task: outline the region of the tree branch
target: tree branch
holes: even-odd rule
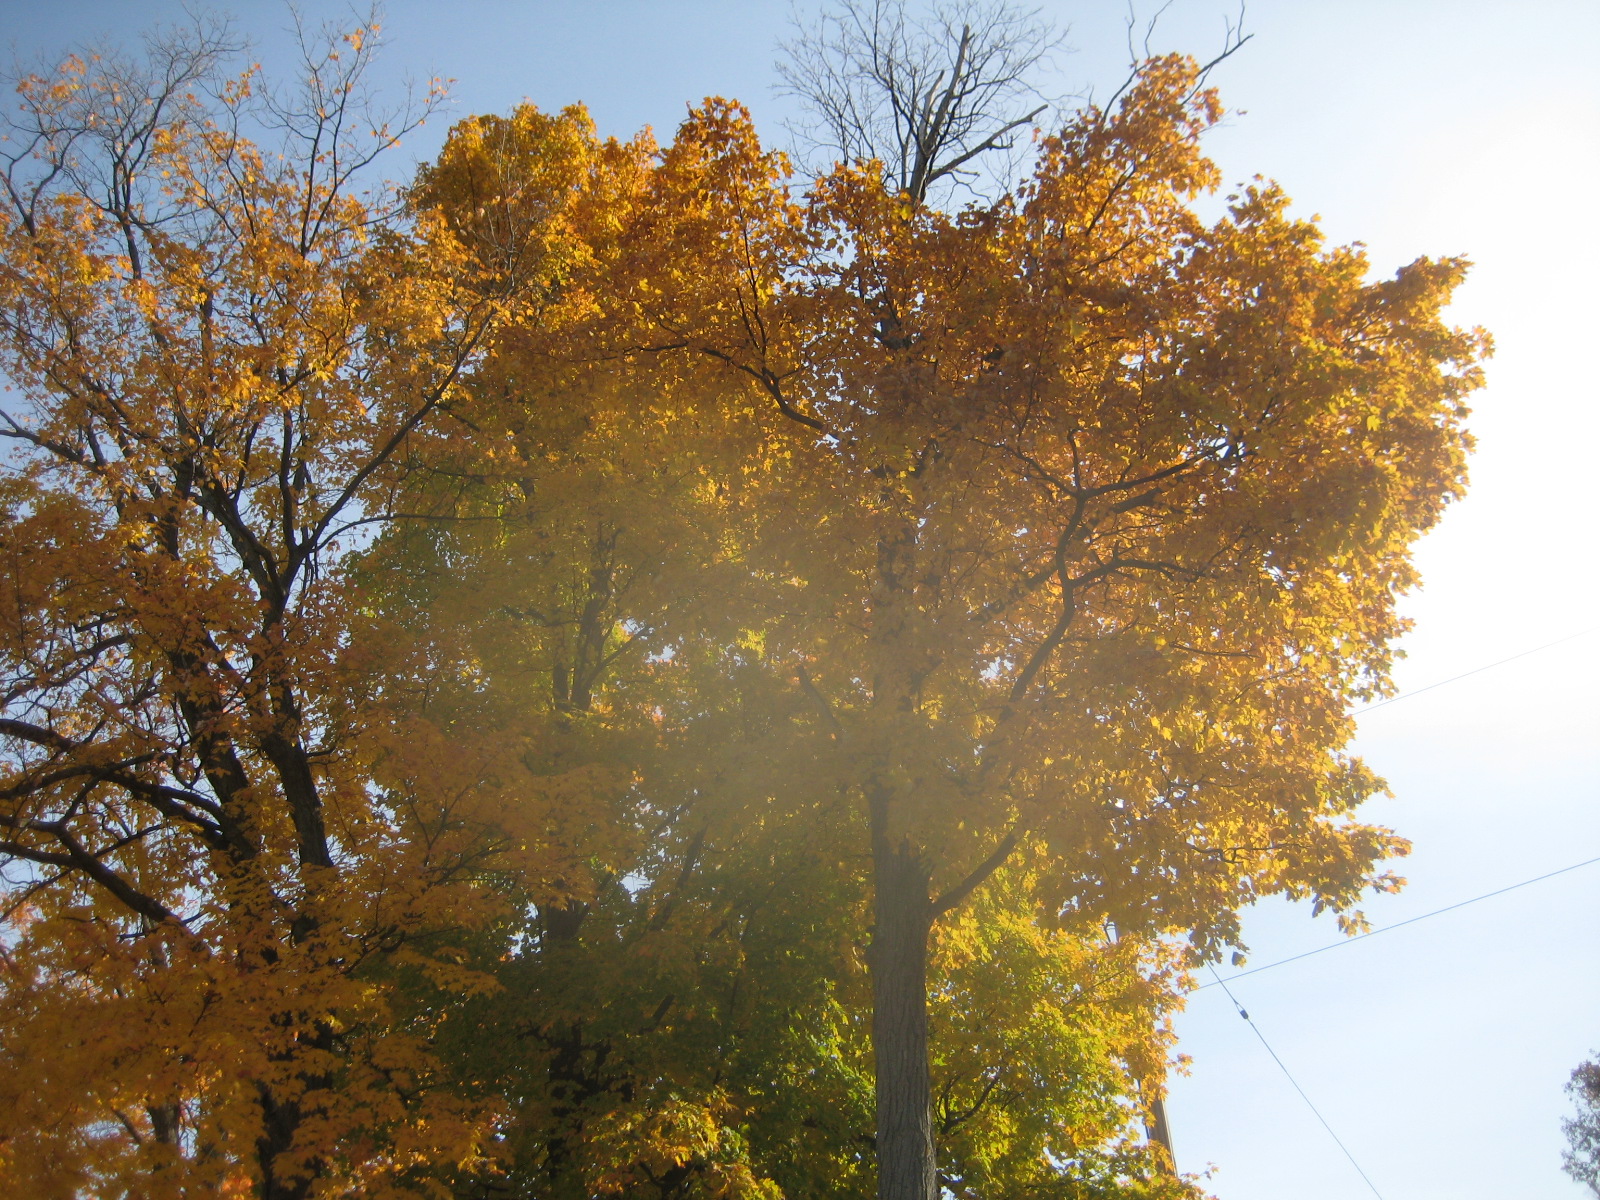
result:
[[[990,855],[957,884],[933,901],[931,910],[934,920],[959,906],[1001,866],[1016,848],[1027,831],[1019,824],[1013,826]]]

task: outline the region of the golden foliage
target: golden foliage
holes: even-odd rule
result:
[[[349,190],[364,151],[320,101],[295,118],[324,136],[308,156],[280,158],[246,141],[249,76],[209,114],[190,94],[216,49],[196,48],[142,138],[91,63],[23,86],[36,126],[78,130],[13,163],[0,252],[2,352],[27,405],[3,416],[18,451],[0,489],[0,846],[12,866],[0,1062],[0,1179],[31,1194],[451,1195],[490,1181],[554,1196],[823,1196],[871,1178],[872,1038],[929,1067],[922,1081],[878,1075],[876,1105],[916,1088],[957,1195],[1178,1195],[1130,1127],[1163,1076],[1184,965],[1238,941],[1238,909],[1269,893],[1308,897],[1347,916],[1405,843],[1352,813],[1382,782],[1345,753],[1352,704],[1384,690],[1413,540],[1464,487],[1465,404],[1487,341],[1440,318],[1464,263],[1422,260],[1384,281],[1258,183],[1208,225],[1192,203],[1218,181],[1198,142],[1220,110],[1184,58],[1152,60],[1112,111],[1087,109],[1042,144],[1033,178],[999,203],[946,214],[885,190],[877,164],[844,165],[799,194],[738,105],[711,99],[666,144],[600,140],[582,109],[463,121],[398,211]],[[312,75],[312,96],[345,95],[370,49],[359,35]]]

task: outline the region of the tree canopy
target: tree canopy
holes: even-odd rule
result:
[[[944,212],[896,165],[860,158],[797,181],[735,102],[707,100],[666,143],[601,139],[581,108],[468,118],[401,197],[352,190],[368,160],[398,133],[353,111],[371,32],[359,29],[314,58],[298,104],[223,71],[223,36],[153,43],[147,66],[70,60],[57,77],[24,80],[0,232],[0,351],[23,399],[5,410],[0,839],[9,866],[0,1051],[0,1178],[31,1195],[590,1196],[1171,1196],[1193,1194],[1140,1128],[1162,1086],[1185,967],[1239,943],[1238,910],[1267,894],[1307,897],[1349,919],[1404,841],[1353,816],[1382,781],[1345,753],[1352,704],[1384,690],[1413,541],[1464,487],[1466,405],[1487,341],[1440,316],[1465,264],[1421,259],[1384,281],[1258,182],[1209,221],[1195,207],[1220,181],[1199,143],[1221,108],[1191,59],[1152,58],[1107,108],[1087,106],[1042,140],[1029,178],[998,199]]]

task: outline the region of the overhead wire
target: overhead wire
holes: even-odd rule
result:
[[[1363,939],[1396,929],[1599,862],[1598,857],[1577,863],[1402,921],[1358,934],[1341,941],[1241,972],[1228,977],[1235,980],[1350,944]],[[1410,692],[1403,693],[1355,711],[1359,714],[1390,705],[1511,662],[1591,634],[1599,627],[1590,627]],[[1209,983],[1190,988],[1191,992],[1215,986]]]
[[[1337,943],[1333,943],[1231,975],[1227,978],[1232,981],[1348,945],[1360,940],[1400,928],[1582,868],[1600,863],[1600,855],[1574,864],[1479,895],[1421,915],[1354,935]],[[1222,984],[1220,977],[1213,983],[1200,984],[1189,990],[1196,991]]]
[[[1434,917],[1600,862],[1600,857],[1594,857],[1412,918],[1365,932],[1335,943],[1241,972],[1229,978],[1233,981]],[[1233,994],[1226,981],[1208,964],[1213,981],[1190,988],[1191,992],[1219,986],[1295,1090],[1377,1199],[1383,1200],[1382,1194],[1267,1040],[1249,1013]],[[1360,714],[1384,707],[1590,634],[1596,627],[1591,627],[1472,670],[1356,710]]]
[[[1382,1195],[1346,1145],[1318,1109],[1265,1037],[1248,1012],[1233,995],[1221,978],[1212,968],[1212,974],[1236,1009],[1302,1099],[1378,1200],[1383,1200]]]
[[[1357,715],[1379,709],[1477,674],[1582,637],[1594,632],[1596,627],[1591,627],[1449,678],[1354,710]]]

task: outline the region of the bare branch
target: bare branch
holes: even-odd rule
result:
[[[781,45],[780,92],[799,99],[810,119],[790,127],[798,159],[820,174],[834,163],[880,162],[886,187],[923,204],[937,185],[973,187],[979,156],[1015,147],[1014,134],[1050,109],[1032,80],[1062,45],[1063,37],[1038,11],[992,0],[947,0],[923,20],[910,16],[905,0],[843,0]]]

